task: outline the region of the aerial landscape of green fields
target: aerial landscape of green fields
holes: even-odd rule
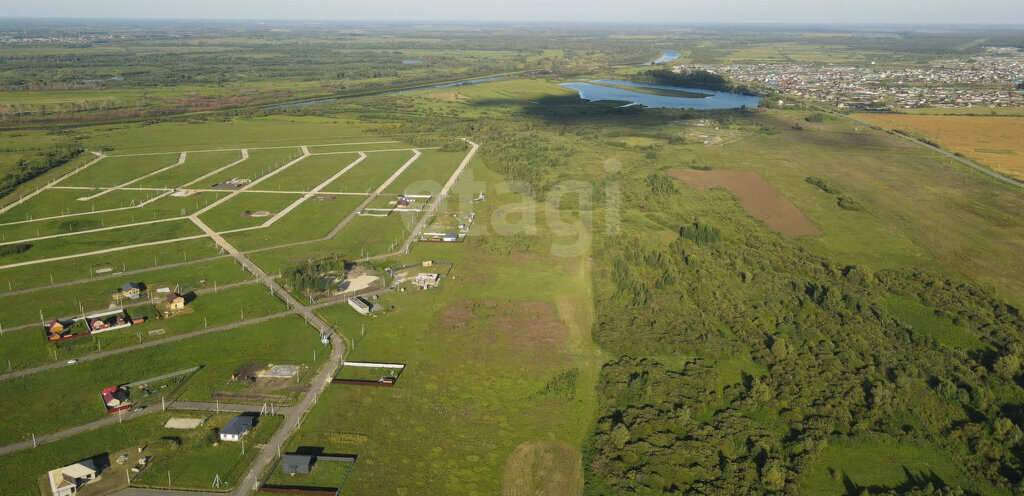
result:
[[[604,495],[1024,495],[1024,195],[1024,28],[1001,23],[1024,10],[1001,0],[981,0],[988,17],[958,19],[942,1],[926,19],[893,7],[894,24],[878,25],[836,1],[794,20],[746,0],[729,0],[753,17],[731,20],[669,6],[657,20],[603,5],[570,19],[565,7],[529,1],[535,12],[431,2],[435,15],[406,0],[388,0],[395,18],[304,1],[302,16],[265,3],[169,11],[114,1],[52,14],[31,5],[0,14],[0,408],[0,496],[167,496],[224,494],[593,496]]]

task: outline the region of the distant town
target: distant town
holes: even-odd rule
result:
[[[786,95],[813,98],[842,108],[871,109],[938,107],[943,108],[970,107],[1010,107],[1024,104],[1024,50],[1004,47],[987,47],[983,55],[960,59],[943,60],[928,68],[899,68],[866,66],[809,63],[771,64],[685,65],[677,68],[692,70],[701,69],[729,76],[740,81],[762,84],[776,89]]]

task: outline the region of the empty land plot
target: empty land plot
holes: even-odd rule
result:
[[[412,146],[405,143],[397,142],[393,143],[376,143],[354,144],[315,145],[307,146],[312,154],[342,152],[373,151],[380,150],[405,149],[412,148]]]
[[[53,344],[47,342],[40,328],[7,332],[0,340],[5,347],[0,356],[8,355],[13,367],[26,368],[83,356],[101,351],[108,351],[149,341],[168,338],[176,335],[239,322],[243,314],[248,320],[284,312],[286,305],[261,285],[251,284],[200,295],[187,305],[191,312],[164,319],[149,319],[141,324],[88,337],[78,338]],[[126,309],[129,315],[144,315],[145,308],[131,306]],[[4,341],[11,334],[15,339]],[[160,331],[151,335],[150,331]]]
[[[250,150],[248,159],[236,165],[194,184],[192,187],[205,188],[236,178],[244,178],[255,180],[300,156],[302,151],[297,147],[292,147],[279,149],[260,149]]]
[[[80,215],[7,225],[1,227],[3,232],[3,241],[10,241],[35,237],[113,227],[121,225],[187,216],[224,196],[227,192],[204,193],[189,197],[178,197],[166,196],[141,207],[98,213],[88,213]]]
[[[294,165],[257,185],[254,189],[266,190],[295,191],[309,191],[339,172],[359,158],[357,153],[344,153],[331,155],[309,156]]]
[[[506,462],[505,469],[502,476],[502,496],[571,496],[583,494],[583,478],[580,452],[573,447],[561,441],[548,439],[529,441],[516,447]]]
[[[50,188],[23,203],[0,215],[0,222],[14,222],[70,214],[83,214],[97,211],[135,206],[161,194],[163,192],[147,191],[115,190],[90,200],[81,201],[77,199],[87,197],[100,192],[96,190]]]
[[[200,219],[215,231],[225,231],[261,225],[282,210],[302,196],[298,194],[258,193],[240,193],[201,215]]]
[[[466,152],[446,152],[435,150],[424,150],[421,157],[414,163],[385,190],[389,193],[400,194],[434,194],[440,191],[466,155]]]
[[[724,188],[736,195],[747,212],[764,222],[770,228],[782,234],[792,237],[823,234],[821,230],[787,199],[758,174],[750,171],[716,170],[707,171],[699,170],[669,170],[667,175],[684,181],[691,187],[702,190],[714,188]]]
[[[245,251],[296,242],[323,238],[347,215],[352,212],[364,198],[363,196],[337,195],[321,195],[308,199],[271,226],[264,228],[231,233],[224,236],[227,241],[240,250]]]
[[[73,374],[61,369],[53,369],[0,382],[0,406],[5,412],[5,421],[0,426],[0,445],[30,439],[29,433],[44,434],[104,418],[108,415],[98,393],[105,387],[148,378],[194,366],[203,366],[184,385],[179,395],[183,399],[209,401],[211,393],[221,387],[241,365],[254,362],[299,364],[311,362],[310,350],[321,346],[318,334],[299,317],[289,316],[265,322],[112,356],[93,361],[85,361],[75,365]],[[48,398],[57,390],[61,391],[60,408],[54,408],[51,401],[24,402],[25,397]],[[160,403],[158,394],[145,399],[140,397],[133,400]],[[174,392],[171,386],[162,393]]]
[[[126,249],[108,253],[83,256],[10,268],[0,269],[0,288],[7,290],[18,290],[92,278],[96,270],[105,268],[128,271],[159,267],[159,266],[213,257],[220,254],[220,248],[210,239],[190,239],[139,248]]]
[[[856,114],[857,118],[892,129],[906,131],[935,143],[946,149],[965,155],[998,171],[1024,179],[1024,117],[912,115],[902,114]]]
[[[107,279],[13,295],[0,292],[0,304],[5,310],[0,325],[6,327],[38,321],[40,312],[48,319],[80,315],[82,309],[88,312],[106,309],[112,301],[111,296],[123,283],[138,282],[152,284],[169,285],[172,290],[178,284],[185,291],[207,287],[213,288],[214,281],[222,285],[252,279],[250,275],[229,257],[167,269],[161,269]],[[122,270],[119,265],[116,270]]]
[[[64,186],[110,187],[122,184],[176,163],[179,159],[180,153],[167,153],[169,154],[129,156],[109,156],[82,170],[58,184]]]
[[[403,214],[395,213],[387,217],[355,217],[335,238],[292,247],[268,250],[250,254],[250,258],[268,272],[275,273],[296,262],[310,258],[321,258],[335,255],[348,259],[356,259],[368,256],[384,254],[402,243],[415,223],[417,214]]]
[[[92,252],[111,248],[131,246],[131,245],[200,235],[203,233],[196,226],[187,220],[178,220],[119,228],[108,231],[69,235],[65,236],[4,245],[10,247],[22,247],[24,251],[7,255],[0,255],[0,266],[35,260]]]
[[[178,187],[200,177],[205,174],[236,161],[241,158],[241,151],[232,150],[233,151],[200,152],[191,152],[187,154],[185,162],[172,168],[144,179],[132,185],[142,187],[150,187],[173,188]]]
[[[381,152],[369,153],[366,158],[344,175],[326,186],[323,191],[338,192],[369,192],[375,190],[407,161],[414,155],[412,151],[395,151],[393,152]]]

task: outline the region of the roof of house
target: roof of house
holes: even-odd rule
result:
[[[96,469],[94,462],[90,459],[89,460],[85,460],[69,465],[61,469],[62,474],[75,479],[95,477]]]
[[[183,300],[183,296],[178,293],[174,292],[172,292],[166,296],[166,301],[170,303],[173,303],[175,299],[182,298]]]
[[[220,431],[221,434],[238,435],[243,434],[251,428],[253,424],[254,417],[246,415],[240,415],[232,418]]]
[[[121,288],[122,292],[124,292],[132,290],[141,290],[141,286],[138,284],[131,282],[129,282],[124,284]]]
[[[306,474],[310,472],[312,461],[312,456],[300,454],[283,454],[282,461],[283,469],[286,473],[299,474]]]

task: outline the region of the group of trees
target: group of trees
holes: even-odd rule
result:
[[[84,150],[78,143],[74,142],[57,144],[47,150],[22,157],[18,159],[9,172],[0,177],[0,197],[6,196],[21,184],[37,177],[50,170],[63,165],[80,155]]]
[[[307,295],[321,292],[325,290],[324,283],[325,276],[342,275],[355,264],[336,257],[329,257],[315,260],[307,260],[293,265],[282,271],[281,279],[284,286],[295,292]]]
[[[642,235],[606,239],[597,250],[598,270],[595,337],[602,346],[624,356],[605,365],[599,381],[600,419],[586,454],[587,483],[592,494],[652,493],[757,494],[791,491],[800,477],[813,471],[825,447],[836,440],[873,434],[893,443],[926,442],[949,454],[971,479],[1018,490],[1022,487],[1022,390],[1015,380],[1020,374],[1024,321],[1018,309],[999,301],[982,288],[917,271],[841,267],[775,235],[744,229],[727,244],[716,227],[698,223],[681,226],[679,239],[666,247]],[[981,340],[990,351],[952,348],[895,317],[884,304],[890,294],[908,295]],[[958,488],[938,490],[934,481],[911,483],[898,489],[913,494],[957,494]],[[683,364],[670,366],[645,356],[690,356]],[[723,364],[750,361],[733,377]]]
[[[676,72],[669,69],[653,69],[636,74],[631,77],[633,82],[712,90],[719,91],[727,91],[752,95],[756,93],[745,85],[737,85],[724,76],[704,70],[695,70]]]

